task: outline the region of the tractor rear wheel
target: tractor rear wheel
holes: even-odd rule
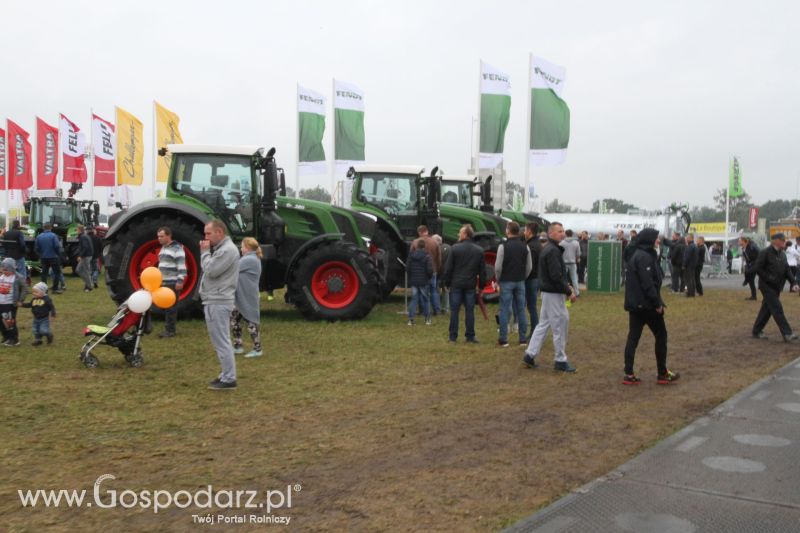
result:
[[[379,298],[379,276],[375,265],[366,251],[360,249],[354,244],[341,241],[335,241],[320,246],[310,251],[297,262],[294,278],[290,284],[292,295],[291,299],[306,318],[332,321],[361,319],[369,313]]]
[[[139,278],[140,273],[149,266],[157,266],[159,252],[161,247],[156,236],[159,227],[169,227],[172,231],[172,238],[183,245],[186,256],[187,274],[183,288],[177,296],[177,312],[184,316],[200,314],[201,310],[200,302],[193,297],[199,288],[200,262],[199,241],[203,238],[202,229],[199,222],[195,224],[165,215],[143,218],[121,229],[105,242],[103,253],[107,288],[112,299],[118,304],[123,303],[134,292],[142,288]],[[163,314],[163,310],[154,306],[153,311],[158,314]]]

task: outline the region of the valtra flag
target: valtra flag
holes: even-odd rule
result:
[[[6,169],[7,168],[6,161],[6,132],[0,127],[0,190],[6,190],[6,178],[7,174]]]
[[[92,115],[92,134],[94,161],[94,186],[101,186],[114,187],[116,184],[116,178],[115,159],[116,149],[115,128],[113,124],[96,115]]]
[[[165,108],[154,101],[156,122],[157,150],[169,144],[183,144],[182,136],[179,131],[179,126],[180,120],[177,114]],[[158,182],[166,183],[168,179],[171,157],[168,155],[157,157],[157,169],[156,178]]]
[[[12,121],[8,119],[7,123],[8,139],[8,189],[23,190],[27,190],[33,185],[32,166],[32,148],[29,139],[29,133]]]
[[[76,183],[85,183],[87,180],[87,172],[85,162],[85,136],[75,124],[62,114],[60,117],[60,139],[61,151],[63,158],[63,182]]]
[[[48,124],[41,119],[37,117],[36,123],[37,127],[37,175],[36,190],[52,190],[56,189],[57,176],[58,172],[58,144],[59,132],[57,128]]]
[[[117,176],[119,185],[143,185],[143,125],[135,116],[121,108],[116,107],[117,146]]]

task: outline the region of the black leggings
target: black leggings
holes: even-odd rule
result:
[[[658,372],[659,375],[665,375],[667,371],[666,363],[667,355],[667,331],[664,319],[664,315],[657,313],[655,310],[629,311],[629,331],[625,351],[625,374],[634,374],[634,363],[635,353],[644,327],[646,324],[655,336],[655,350]]]

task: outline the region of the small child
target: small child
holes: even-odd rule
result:
[[[17,306],[23,301],[26,291],[26,287],[25,280],[16,272],[16,261],[11,258],[5,258],[0,265],[0,332],[3,338],[3,346],[19,346],[19,336],[18,329],[16,325],[16,318]]]
[[[40,282],[34,285],[32,289],[33,295],[33,300],[29,303],[23,303],[22,307],[28,308],[32,309],[33,317],[33,328],[34,339],[33,346],[37,346],[41,345],[43,335],[47,340],[47,344],[51,344],[53,340],[53,335],[50,328],[50,317],[56,318],[56,311],[53,303],[51,299],[47,294],[48,287],[46,283]]]

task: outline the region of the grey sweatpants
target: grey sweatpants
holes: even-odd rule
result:
[[[93,284],[91,276],[91,265],[92,257],[82,257],[76,266],[75,272],[80,276],[84,283],[84,289],[89,289],[90,291],[93,287]]]
[[[221,366],[221,372],[218,378],[224,382],[236,382],[236,375],[235,358],[233,348],[230,337],[230,321],[231,313],[234,307],[232,304],[228,305],[204,304],[204,310],[205,318],[208,331],[211,342],[214,347]]]
[[[565,349],[567,342],[569,315],[566,305],[566,295],[562,294],[541,292],[542,301],[538,324],[534,330],[525,353],[533,357],[538,355],[545,340],[548,330],[552,328],[555,357],[555,362],[567,362],[567,356]]]

